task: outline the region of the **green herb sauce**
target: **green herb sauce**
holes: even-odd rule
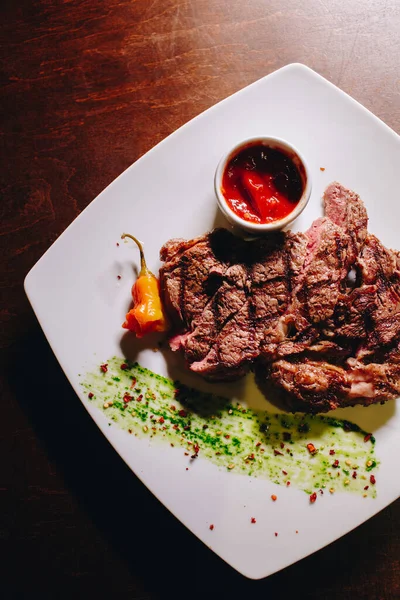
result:
[[[182,447],[189,463],[195,461],[197,457],[206,458],[230,472],[266,478],[277,484],[296,487],[310,494],[321,489],[326,493],[340,491],[353,491],[372,497],[376,497],[376,486],[370,482],[371,472],[375,472],[379,463],[374,454],[375,440],[372,436],[364,442],[365,432],[353,423],[324,416],[276,414],[264,411],[256,411],[224,398],[192,389],[156,374],[138,364],[115,357],[108,361],[106,373],[99,369],[86,375],[81,384],[87,395],[88,400],[104,412],[111,423],[135,435],[165,442],[172,446]],[[314,444],[315,452],[309,445]]]

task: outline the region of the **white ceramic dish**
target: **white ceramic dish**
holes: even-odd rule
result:
[[[217,201],[220,209],[229,222],[233,225],[239,227],[245,231],[254,235],[261,235],[273,231],[283,229],[292,223],[304,210],[309,200],[312,188],[312,184],[311,175],[306,161],[298,149],[287,141],[276,137],[264,136],[256,136],[239,142],[222,157],[217,166],[214,179],[214,185]],[[260,144],[268,148],[281,151],[292,159],[300,174],[304,187],[302,195],[294,209],[285,217],[270,223],[264,223],[260,224],[247,221],[238,216],[229,206],[224,196],[222,182],[224,173],[229,161],[242,150],[250,146]]]
[[[337,180],[358,192],[368,208],[371,230],[388,246],[399,247],[398,234],[400,207],[397,196],[400,137],[355,101],[308,68],[295,64],[286,67],[253,84],[207,111],[177,131],[134,164],[97,197],[60,237],[32,269],[25,281],[26,292],[51,346],[71,384],[98,426],[124,460],[166,507],[200,539],[235,569],[251,578],[262,578],[316,551],[365,521],[399,496],[400,414],[398,403],[339,411],[337,416],[343,416],[374,432],[377,442],[376,450],[381,462],[376,500],[349,494],[328,495],[313,505],[308,504],[304,492],[278,487],[267,481],[220,471],[216,466],[199,458],[194,469],[185,472],[182,454],[178,449],[155,446],[108,425],[104,414],[91,405],[80,388],[79,375],[115,354],[121,355],[121,324],[128,306],[132,281],[132,248],[116,245],[123,231],[129,230],[145,241],[149,268],[157,271],[159,247],[171,237],[193,237],[223,222],[216,206],[213,185],[215,167],[220,157],[238,140],[257,135],[261,130],[292,141],[307,157],[313,180],[313,192],[307,207],[297,220],[295,229],[304,230],[321,212],[320,196],[329,182]],[[168,374],[168,367],[162,354],[143,349],[137,357],[143,365],[161,374]],[[256,390],[250,378],[223,390],[241,399],[256,398]],[[279,488],[279,502],[273,503],[267,500]],[[257,526],[249,524],[252,515],[257,516]],[[215,531],[209,531],[209,523],[215,523]]]

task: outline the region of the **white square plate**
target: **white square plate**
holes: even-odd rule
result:
[[[400,203],[398,199],[398,173],[400,165],[400,138],[377,118],[348,96],[305,66],[294,64],[273,73],[218,104],[188,123],[141,158],[104,190],[68,228],[30,271],[25,281],[26,292],[47,338],[64,372],[94,420],[123,459],[165,506],[208,546],[233,567],[250,578],[263,578],[323,547],[365,521],[399,496],[400,417],[398,404],[341,410],[338,414],[375,433],[377,455],[381,461],[377,499],[365,499],[352,493],[337,493],[310,506],[300,490],[279,487],[279,502],[272,503],[268,497],[278,489],[269,481],[224,472],[200,457],[189,473],[184,469],[182,451],[151,444],[108,425],[105,415],[91,404],[81,389],[78,375],[114,355],[121,355],[121,323],[128,307],[133,279],[132,264],[137,258],[131,247],[116,244],[124,230],[132,232],[145,242],[150,270],[157,271],[159,249],[166,240],[175,237],[192,238],[224,222],[216,207],[213,189],[214,170],[221,155],[236,142],[252,136],[269,135],[287,139],[301,151],[309,162],[313,180],[313,192],[308,206],[296,223],[295,229],[305,230],[321,212],[321,195],[327,184],[336,179],[359,194],[366,204],[370,219],[369,229],[389,247],[399,247]],[[158,373],[168,375],[168,366],[162,354],[142,349],[138,358],[140,363]],[[256,393],[250,376],[244,385],[244,396]],[[252,515],[257,515],[257,526],[249,524]],[[231,394],[233,387],[226,386],[224,394]],[[215,531],[209,531],[208,523],[215,523]]]

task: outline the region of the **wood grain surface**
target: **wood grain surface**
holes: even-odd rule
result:
[[[67,383],[42,334],[23,292],[23,278],[41,255],[98,193],[136,159],[185,122],[228,95],[289,62],[303,62],[352,95],[400,134],[400,3],[396,0],[69,0],[2,0],[0,4],[0,72],[1,164],[0,175],[1,329],[2,373],[0,435],[0,595],[5,598],[130,598],[136,600],[167,598],[249,598],[388,599],[400,597],[400,501],[331,546],[264,581],[246,580],[217,558],[164,509],[125,466],[95,426]]]

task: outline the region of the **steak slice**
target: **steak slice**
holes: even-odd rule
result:
[[[264,329],[275,323],[286,307],[290,292],[290,275],[288,268],[291,253],[301,237],[292,235],[280,235],[266,240],[258,240],[248,243],[246,250],[247,279],[245,289],[245,298],[239,310],[233,311],[213,340],[207,339],[210,344],[208,354],[189,365],[192,370],[210,379],[224,379],[237,377],[244,373],[259,355]],[[205,325],[197,323],[196,331],[188,338],[189,343],[196,336],[196,343],[199,343],[198,332]],[[185,350],[185,354],[189,361],[192,357]],[[232,310],[237,307],[231,303]]]
[[[368,235],[357,262],[361,273],[362,285],[358,291],[359,298],[363,298],[363,313],[368,339],[360,351],[359,356],[379,350],[381,346],[388,348],[397,342],[400,336],[400,273],[397,255],[393,251],[386,249],[374,235]]]
[[[335,182],[328,186],[324,193],[323,200],[325,213],[328,218],[347,233],[350,239],[347,249],[347,258],[345,267],[348,271],[346,279],[343,278],[341,288],[336,307],[332,318],[328,320],[323,329],[323,334],[328,337],[347,338],[349,344],[356,340],[363,340],[366,336],[364,317],[365,303],[368,299],[368,289],[364,295],[356,286],[360,284],[354,265],[367,237],[368,216],[364,204],[356,193],[346,188],[339,183]]]
[[[338,226],[342,228],[350,237],[350,242],[348,248],[348,260],[349,264],[353,264],[362,247],[367,234],[368,216],[364,204],[356,193],[346,188],[336,181],[327,187],[324,193],[323,199],[325,216]]]
[[[274,362],[263,375],[266,379],[266,390],[275,394],[289,411],[302,411],[314,413],[325,412],[344,405],[350,393],[351,385],[346,371],[341,367],[322,360],[318,361],[307,360],[303,361],[292,361],[283,359]]]
[[[261,373],[260,385],[268,392],[273,392],[290,411],[302,411],[314,413],[325,412],[338,408],[363,404],[364,406],[397,398],[400,394],[400,349],[396,348],[386,354],[380,363],[376,362],[367,364],[362,363],[353,358],[349,358],[343,367],[324,360],[310,360],[304,357],[293,360],[283,360],[276,361]]]
[[[333,315],[339,298],[342,282],[348,273],[349,261],[347,251],[350,243],[350,239],[343,229],[334,224],[330,219],[322,218],[315,221],[305,235],[306,245],[303,249],[303,257],[301,266],[292,277],[291,301],[285,313],[279,320],[274,329],[266,332],[262,350],[264,358],[271,360],[288,355],[301,352],[315,341],[319,336],[318,327]]]
[[[226,270],[223,276],[221,285],[210,298],[203,311],[192,323],[192,332],[186,337],[184,347],[185,356],[188,362],[198,361],[205,357],[210,350],[216,339],[220,331],[240,310],[247,300],[247,268],[243,265],[237,264],[230,267]]]
[[[355,264],[358,271],[358,286],[347,294],[342,296],[333,320],[330,325],[334,335],[359,341],[361,345],[358,356],[366,355],[378,350],[383,346],[387,347],[393,344],[400,336],[400,273],[397,254],[385,248],[375,236],[368,235]]]
[[[164,245],[160,252],[160,256],[165,262],[160,271],[160,287],[163,303],[174,326],[180,333],[190,330],[193,321],[201,315],[212,294],[221,285],[221,278],[230,265],[235,262],[236,257],[242,246],[242,242],[225,229],[218,229],[213,232],[192,240],[186,241],[178,239],[171,240]]]

